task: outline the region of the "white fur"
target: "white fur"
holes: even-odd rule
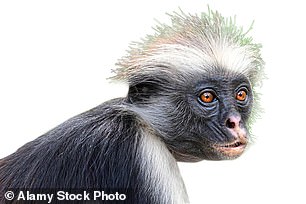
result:
[[[263,69],[263,62],[260,55],[260,45],[253,43],[251,38],[248,38],[241,28],[235,25],[235,21],[230,18],[224,18],[217,12],[210,11],[206,14],[202,13],[201,16],[197,15],[188,15],[183,13],[175,13],[171,15],[172,25],[161,24],[156,28],[157,32],[153,35],[148,36],[142,42],[136,43],[131,47],[130,54],[119,61],[116,78],[126,80],[129,82],[137,82],[140,73],[149,76],[154,76],[154,73],[164,74],[178,78],[183,80],[182,76],[205,73],[213,68],[224,69],[245,74],[250,77],[251,76],[250,80],[253,85],[257,83],[257,80],[261,80],[261,76],[256,74]]]
[[[143,168],[144,172],[147,182],[146,190],[152,191],[154,192],[159,191],[163,193],[158,195],[160,200],[162,199],[161,203],[178,204],[184,204],[189,203],[188,198],[184,184],[180,174],[179,169],[177,163],[175,159],[169,151],[164,143],[157,137],[149,133],[144,133],[142,142],[141,146],[142,150],[141,153],[143,158]]]
[[[253,59],[251,58],[252,54],[247,48],[248,47],[239,47],[236,45],[232,45],[223,41],[223,42],[216,43],[214,46],[215,46],[213,50],[214,57],[218,65],[223,68],[241,73],[245,71],[249,68],[251,68],[250,66],[252,62]]]
[[[159,68],[155,67],[159,65],[164,65],[167,69],[162,68],[164,72],[169,72],[169,74],[173,73],[178,72],[185,74],[199,72],[204,72],[212,67],[218,67],[227,69],[232,71],[236,71],[240,73],[248,70],[249,69],[253,59],[251,58],[252,54],[248,51],[247,47],[238,47],[234,45],[231,45],[224,41],[220,41],[218,42],[214,42],[214,44],[207,45],[203,44],[201,48],[207,48],[206,50],[195,47],[178,44],[163,44],[159,47],[150,50],[150,55],[145,55],[138,59],[132,63],[132,67],[138,67],[137,72],[148,72],[146,73],[161,71]],[[213,49],[207,49],[208,46]],[[131,68],[131,70],[136,71],[135,69]]]

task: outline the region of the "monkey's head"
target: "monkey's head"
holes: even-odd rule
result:
[[[252,38],[247,36],[247,32],[243,32],[242,28],[236,26],[234,20],[224,18],[217,12],[210,11],[206,14],[196,15],[189,15],[182,13],[175,13],[171,15],[172,25],[159,24],[156,28],[156,34],[148,36],[141,42],[133,45],[128,55],[119,61],[116,78],[126,80],[129,85],[129,90],[127,101],[130,106],[152,129],[167,145],[169,149],[178,161],[199,161],[203,159],[216,160],[236,158],[243,153],[250,139],[249,132],[250,125],[255,115],[253,108],[259,104],[255,90],[261,83],[263,68],[263,61],[260,54],[260,45],[252,42]]]

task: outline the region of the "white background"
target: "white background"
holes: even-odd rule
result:
[[[253,129],[257,138],[255,144],[240,158],[233,161],[189,163],[180,165],[190,198],[191,203],[230,204],[251,203],[306,203],[305,130],[305,53],[305,18],[305,4],[301,1],[241,1],[235,0],[203,1],[164,1],[160,0],[148,1],[55,1],[0,1],[0,158],[10,154],[25,143],[34,139],[69,118],[93,107],[111,98],[124,96],[127,90],[127,86],[114,83],[110,84],[105,79],[111,75],[110,70],[114,68],[117,60],[126,53],[129,43],[153,32],[151,28],[155,23],[154,19],[164,22],[168,20],[166,13],[180,8],[188,13],[207,11],[207,3],[214,10],[218,10],[225,16],[237,15],[237,23],[247,28],[255,19],[254,29],[251,33],[255,40],[263,44],[263,56],[266,62],[266,73],[268,78],[262,88],[262,106],[266,110]]]

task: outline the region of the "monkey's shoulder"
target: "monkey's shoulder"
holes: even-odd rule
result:
[[[74,136],[80,139],[83,139],[85,143],[87,139],[96,139],[100,138],[102,139],[109,136],[109,134],[120,136],[119,134],[124,134],[128,130],[130,130],[137,125],[137,116],[134,112],[129,109],[127,104],[124,98],[119,98],[104,102],[98,106],[76,116],[66,121],[47,133],[45,136],[47,138],[52,139],[56,138],[57,140],[73,138]]]
[[[124,106],[124,99],[114,99],[76,116],[66,121],[45,134],[26,144],[19,149],[14,153],[3,159],[0,163],[0,179],[3,179],[2,183],[8,185],[8,187],[33,187],[38,188],[43,187],[47,188],[62,187],[114,187],[127,188],[131,185],[130,181],[135,172],[137,161],[137,151],[135,148],[138,144],[140,135],[136,127],[137,123],[136,116]],[[36,182],[31,178],[41,178]]]

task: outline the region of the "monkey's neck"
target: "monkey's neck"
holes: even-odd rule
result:
[[[166,147],[165,143],[161,141],[158,137],[146,132],[142,134],[143,136],[141,143],[141,152],[143,159],[143,163],[142,174],[145,175],[146,183],[148,186],[144,187],[154,191],[155,196],[159,200],[157,202],[161,203],[182,204],[189,203],[188,198],[186,191],[176,160]]]

